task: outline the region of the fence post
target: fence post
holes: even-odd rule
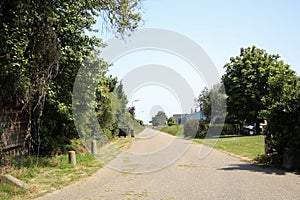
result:
[[[73,165],[75,168],[76,164],[76,156],[75,151],[68,151],[68,155],[69,163]]]
[[[96,140],[92,140],[91,147],[91,153],[95,155],[96,153],[97,155],[97,145]]]

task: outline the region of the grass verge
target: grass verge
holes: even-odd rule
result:
[[[7,200],[32,199],[53,191],[60,189],[65,186],[89,176],[97,171],[105,164],[114,158],[123,150],[130,147],[130,145],[134,140],[131,136],[124,138],[116,138],[106,145],[98,149],[99,155],[95,156],[89,153],[76,154],[77,164],[75,168],[70,164],[68,162],[68,155],[62,155],[50,158],[51,157],[43,157],[37,158],[33,156],[20,156],[13,159],[11,166],[1,170],[1,174],[9,174],[29,184],[32,188],[29,192],[6,183],[0,183],[0,200]],[[135,130],[136,135],[137,134],[142,131],[144,127],[140,127]]]
[[[213,148],[244,158],[255,160],[263,154],[264,154],[264,143],[263,136],[261,135],[258,135],[254,136],[228,136],[222,137],[218,139],[215,146],[213,146]],[[193,139],[193,141],[202,144],[210,143],[210,141],[206,141],[203,139]],[[217,139],[206,139],[209,140],[215,140]]]
[[[70,164],[68,162],[68,155],[62,155],[51,158],[47,157],[42,157],[38,158],[33,156],[21,156],[14,158],[12,162],[12,166],[3,170],[2,174],[10,174],[15,177],[23,181],[32,186],[32,188],[30,191],[26,191],[8,184],[2,183],[0,185],[0,200],[4,199],[8,200],[13,199],[32,199],[42,195],[49,192],[59,189],[69,184],[86,177],[96,172],[102,165],[90,154],[88,153],[76,154],[77,164],[75,168]]]
[[[183,131],[184,133],[183,125],[173,125],[171,126],[166,126],[162,128],[161,129],[160,131],[170,134],[174,136],[179,136],[183,137],[184,136]]]

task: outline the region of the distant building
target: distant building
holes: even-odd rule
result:
[[[189,114],[173,114],[173,116],[175,119],[177,123],[177,124],[181,124],[181,119]]]
[[[194,119],[206,119],[206,116],[204,116],[202,111],[197,111],[199,112],[195,112],[190,114],[174,114],[173,116],[179,125],[180,124],[184,124],[186,121]]]

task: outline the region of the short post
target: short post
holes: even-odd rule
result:
[[[97,155],[97,145],[96,140],[92,140],[91,147],[91,153],[95,155],[96,153]]]
[[[129,132],[131,133],[131,137],[134,137],[134,130],[133,129]]]
[[[69,163],[73,165],[75,168],[76,164],[76,156],[75,151],[68,151],[68,155]]]

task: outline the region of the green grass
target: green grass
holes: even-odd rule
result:
[[[96,151],[98,152],[96,156],[99,161],[103,164],[105,164],[107,163],[116,157],[121,151],[130,147],[130,145],[135,139],[134,137],[130,137],[130,135],[129,134],[126,138],[122,137],[118,138],[119,137],[114,138],[111,142],[100,148]]]
[[[17,157],[13,159],[11,167],[2,172],[4,174],[10,174],[15,177],[23,181],[32,186],[32,189],[29,191],[22,190],[16,187],[12,186],[8,184],[0,184],[0,199],[31,199],[42,195],[43,194],[59,189],[69,184],[86,177],[94,173],[102,166],[101,163],[96,160],[95,157],[88,153],[76,154],[77,164],[75,168],[70,164],[68,162],[68,155],[62,155],[51,158],[49,157],[42,157],[38,158],[31,156],[27,156]]]
[[[16,196],[21,196],[26,194],[26,191],[22,189],[16,187],[6,183],[1,183],[0,186],[0,200],[9,200]]]
[[[252,160],[256,160],[260,155],[264,154],[264,142],[263,137],[262,135],[259,135],[255,136],[231,136],[220,138],[218,139],[216,144],[213,148],[232,154],[242,157],[247,158]],[[193,139],[193,141],[194,141],[201,144],[205,144],[214,143],[213,139],[207,139],[207,142],[203,139]]]
[[[98,150],[98,152],[102,152],[103,157],[97,157],[97,158],[89,153],[76,154],[76,158],[77,164],[75,168],[70,164],[68,162],[68,155],[62,155],[50,158],[51,157],[43,157],[37,158],[33,156],[24,156],[13,158],[10,168],[2,169],[0,174],[9,174],[29,184],[32,188],[30,191],[26,191],[8,184],[0,183],[0,200],[32,199],[50,192],[54,191],[81,179],[91,175],[97,171],[106,163],[114,158],[124,149],[129,148],[134,139],[130,137],[124,138],[116,138],[106,145]],[[144,129],[140,127],[136,130],[136,134]]]
[[[160,131],[176,136],[183,136],[184,134],[183,135],[184,130],[183,129],[183,125],[175,125],[171,126],[166,126],[162,128],[161,129]]]

